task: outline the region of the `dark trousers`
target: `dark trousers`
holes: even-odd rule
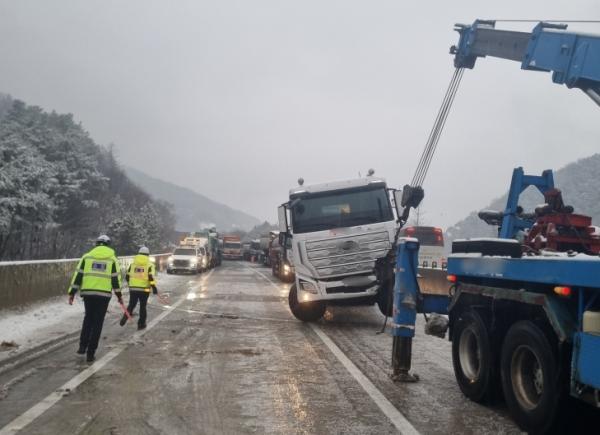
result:
[[[94,354],[97,348],[102,330],[104,319],[110,300],[111,299],[107,297],[89,295],[83,297],[85,309],[85,313],[80,338],[80,348],[86,349],[88,354]]]
[[[142,291],[136,291],[130,289],[130,296],[127,311],[130,313],[132,313],[136,306],[139,299],[140,307],[140,313],[138,323],[141,326],[146,325],[147,311],[147,304],[149,293]]]

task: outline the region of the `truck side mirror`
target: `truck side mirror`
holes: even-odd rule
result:
[[[279,245],[283,247],[284,245],[285,247],[286,237],[286,233],[284,232],[280,232],[278,236]]]
[[[286,207],[282,205],[278,207],[278,219],[279,229],[280,233],[286,233],[288,230],[287,214]]]

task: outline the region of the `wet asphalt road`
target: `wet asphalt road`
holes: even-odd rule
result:
[[[210,273],[197,276],[162,276],[158,288],[169,293],[171,306],[164,306],[152,297],[148,321],[163,317],[143,335],[137,335],[134,321],[122,328],[117,324],[119,313],[113,304],[107,317],[96,365],[102,366],[76,388],[56,393],[50,407],[38,416],[31,410],[22,421],[28,422],[21,432],[29,434],[201,434],[269,433],[305,434],[384,434],[399,431],[311,327],[294,319],[287,306],[288,285],[271,280],[269,269],[243,262],[228,262]],[[454,380],[450,355],[450,344],[444,340],[423,335],[421,326],[413,347],[413,369],[422,377],[418,384],[394,384],[389,378],[392,340],[389,334],[376,334],[384,320],[375,307],[332,307],[317,327],[326,334],[418,432],[425,434],[468,433],[519,433],[502,407],[491,409],[470,402],[460,392]],[[0,374],[0,434],[13,421],[90,366],[75,354],[76,345],[71,342],[32,361]],[[104,364],[103,356],[112,358]]]

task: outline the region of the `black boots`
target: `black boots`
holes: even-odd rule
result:
[[[146,324],[138,324],[138,330],[142,330],[146,328]]]
[[[127,320],[128,320],[126,315],[123,315],[119,322],[120,326],[124,326],[126,324]]]
[[[89,363],[93,362],[95,361],[95,357],[94,353],[87,353],[86,361]]]
[[[80,355],[84,355],[86,352],[86,348],[80,346],[76,353]]]

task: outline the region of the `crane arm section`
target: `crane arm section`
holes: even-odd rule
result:
[[[455,28],[460,34],[459,43],[451,48],[450,52],[455,55],[454,64],[456,68],[474,68],[477,58],[489,56],[521,62],[521,68],[527,70],[551,72],[553,83],[563,84],[570,88],[580,88],[600,106],[600,35],[591,35],[566,31],[567,25],[540,22],[531,33],[496,29],[494,21],[477,20],[471,25],[456,24]]]

